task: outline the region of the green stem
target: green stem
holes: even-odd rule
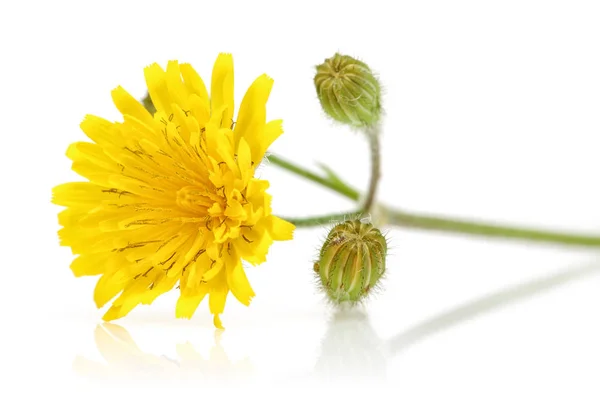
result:
[[[283,169],[328,188],[354,201],[359,201],[360,197],[360,193],[355,189],[343,182],[338,177],[332,178],[319,176],[300,166],[273,154],[268,155],[269,162]],[[349,218],[355,217],[361,214],[361,210],[351,212],[329,214],[325,215],[305,218],[281,217],[299,227],[305,227],[318,226],[331,223],[335,221],[342,221]]]
[[[298,218],[280,217],[292,223],[298,227],[308,227],[324,225],[342,221],[355,218],[357,216],[361,214],[360,210],[353,212],[335,214],[331,214],[320,216],[304,218]]]
[[[501,225],[443,217],[422,215],[401,211],[385,206],[380,206],[380,212],[384,217],[386,224],[402,227],[426,230],[458,233],[483,237],[514,239],[533,242],[561,244],[571,246],[600,247],[600,237],[565,233],[561,232],[542,230],[506,225]],[[354,201],[359,201],[360,193],[355,189],[338,179],[334,181],[319,176],[299,166],[271,154],[269,158],[273,164],[328,188]],[[338,221],[361,214],[362,210],[352,212],[307,218],[285,218],[300,227],[305,227],[326,224],[333,221]]]
[[[330,189],[352,200],[359,201],[360,195],[358,191],[340,181],[333,181],[327,178],[322,177],[311,172],[306,169],[272,154],[268,156],[269,162],[293,173]]]
[[[365,213],[369,212],[374,202],[380,177],[380,167],[381,161],[380,157],[379,132],[379,126],[377,125],[365,129],[365,133],[369,141],[369,144],[371,156],[371,172],[369,186],[365,200],[363,205],[363,209]]]
[[[477,236],[501,238],[527,240],[527,241],[551,243],[573,246],[596,247],[600,247],[600,237],[572,234],[561,232],[541,230],[515,226],[491,224],[465,220],[441,217],[421,215],[394,210],[390,208],[384,208],[383,214],[384,214],[388,224],[404,227],[428,230],[458,233]]]
[[[362,208],[354,212],[334,214],[304,218],[282,217],[298,227],[308,227],[321,225],[358,217],[364,213],[368,213],[373,205],[380,176],[380,163],[379,126],[374,126],[365,129],[365,134],[369,142],[371,157],[371,171],[369,187]],[[305,169],[274,155],[270,155],[269,159],[272,163],[317,183],[324,185],[349,198],[356,201],[360,198],[360,193],[340,180],[332,171],[327,168],[328,177],[322,177],[310,172]]]

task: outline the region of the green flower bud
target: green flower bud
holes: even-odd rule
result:
[[[326,113],[335,120],[356,127],[370,126],[377,123],[381,115],[380,92],[380,84],[366,64],[351,57],[336,53],[333,57],[326,59],[324,63],[316,67],[317,72],[314,79],[316,89],[321,105]]]
[[[387,244],[386,240],[379,230],[369,223],[362,223],[359,219],[338,224],[331,230],[320,252],[320,258],[314,265],[315,272],[317,273],[322,287],[334,303],[349,302],[357,302],[361,300],[374,288],[385,271],[385,265],[387,249]]]
[[[149,93],[146,93],[145,97],[142,99],[142,103],[146,110],[152,114],[156,113],[156,109],[150,97]]]

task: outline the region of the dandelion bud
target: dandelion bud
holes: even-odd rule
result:
[[[378,122],[381,110],[380,97],[380,84],[366,64],[351,57],[336,53],[333,57],[326,59],[324,63],[316,67],[317,71],[314,80],[315,85],[320,102],[325,112],[334,119],[340,122],[357,127],[371,126]]]
[[[363,223],[358,220],[354,220],[341,223],[334,227],[330,232],[321,250],[319,260],[314,266],[315,271],[318,275],[322,286],[331,300],[336,303],[347,302],[357,302],[364,298],[378,282],[385,270],[385,261],[387,250],[387,242],[379,230],[369,223]]]
[[[156,113],[156,109],[153,103],[149,94],[148,92],[142,100],[142,103],[146,110],[152,114]]]

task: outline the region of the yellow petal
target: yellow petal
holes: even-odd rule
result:
[[[225,107],[219,126],[229,128],[233,122],[234,100],[234,78],[233,59],[231,54],[220,53],[213,67],[211,86],[211,108],[212,112],[219,109],[223,106]]]
[[[195,235],[194,241],[185,255],[184,260],[186,263],[196,256],[200,254],[199,252],[201,251],[204,246],[204,237],[200,232],[196,232]]]
[[[201,103],[206,105],[206,109],[210,107],[208,92],[205,85],[202,79],[199,75],[191,65],[186,63],[182,63],[184,64],[180,64],[180,70],[185,84],[190,92],[196,95],[199,99]]]
[[[198,122],[199,126],[204,126],[208,121],[210,117],[210,104],[208,100],[205,101],[195,94],[190,95],[190,109],[193,114]]]
[[[141,303],[141,293],[135,293],[135,294],[124,297],[123,305],[114,305],[115,303],[109,308],[102,318],[105,321],[110,321],[121,318],[125,316],[134,309],[137,305]]]
[[[76,162],[80,161],[83,163],[93,164],[96,168],[105,170],[107,173],[111,172],[116,172],[120,170],[117,163],[112,159],[106,155],[101,146],[93,143],[85,142],[75,142],[69,146],[66,153],[67,157]]]
[[[98,308],[100,308],[122,291],[126,283],[119,279],[115,279],[113,275],[108,274],[104,274],[98,281],[95,287],[94,294],[94,300]]]
[[[233,219],[244,220],[245,220],[246,215],[246,211],[244,209],[242,205],[239,201],[233,199],[229,199],[227,204],[227,208],[225,211],[225,215]]]
[[[157,63],[154,63],[144,69],[144,73],[151,100],[157,111],[164,111],[168,116],[171,112],[170,102],[170,96],[165,77],[166,73]]]
[[[221,250],[222,249],[220,245],[215,243],[213,243],[206,247],[206,254],[211,260],[215,260],[219,258],[220,258]]]
[[[274,120],[269,122],[265,125],[260,144],[259,150],[253,156],[255,162],[259,163],[264,156],[267,150],[271,145],[283,132],[283,120]]]
[[[238,262],[232,266],[228,265],[227,268],[227,281],[232,293],[239,302],[247,306],[249,305],[251,300],[255,295],[255,294],[248,280],[242,264]]]
[[[155,284],[152,289],[148,290],[142,295],[141,300],[141,304],[147,305],[151,304],[155,300],[161,295],[171,290],[175,284],[179,277],[169,277],[165,275],[165,276],[160,282]]]
[[[70,267],[76,277],[85,276],[92,276],[101,274],[105,272],[108,260],[112,254],[104,252],[105,253],[96,253],[80,255],[72,262]]]
[[[111,306],[103,316],[102,319],[105,321],[112,321],[121,318],[120,307],[116,306]]]
[[[168,61],[165,77],[167,84],[170,102],[172,104],[176,104],[186,111],[189,107],[188,97],[189,95],[187,88],[182,81],[179,63],[174,60]]]
[[[246,259],[256,265],[266,262],[266,257],[271,246],[273,242],[272,238],[269,234],[265,232],[256,240],[252,244],[252,255]]]
[[[251,178],[254,172],[254,166],[257,164],[252,161],[252,157],[251,150],[248,144],[244,138],[241,138],[238,145],[237,152],[237,161],[239,168],[242,180],[245,184]]]
[[[72,182],[59,185],[52,189],[52,202],[55,204],[68,207],[71,206],[95,206],[110,198],[108,191],[110,189],[88,182]]]
[[[222,323],[218,314],[215,314],[213,320],[214,326],[218,329],[224,330],[225,329],[222,324]]]
[[[209,294],[209,309],[212,314],[222,314],[224,310],[225,305],[227,296],[229,291],[227,285],[226,278],[225,274],[220,274],[211,282],[211,286]]]
[[[117,299],[113,301],[113,304],[102,318],[106,321],[117,319],[125,316],[139,304],[140,304],[142,295],[147,288],[147,282],[140,280],[128,284],[128,286]]]
[[[262,143],[263,139],[263,132],[266,120],[266,104],[274,81],[265,74],[256,79],[247,91],[242,101],[239,112],[238,118],[235,125],[234,132],[235,144],[239,142],[240,138],[244,137],[251,148],[253,160],[257,164],[263,156],[259,153],[264,147]]]
[[[293,224],[278,217],[270,215],[267,219],[268,229],[272,238],[275,240],[283,241],[284,240],[290,240],[293,238],[293,234],[295,227]]]
[[[118,110],[124,115],[130,115],[147,124],[152,124],[153,119],[151,114],[147,111],[141,103],[127,92],[123,87],[119,86],[111,92],[111,95],[114,103]]]
[[[121,142],[119,135],[115,135],[115,124],[105,119],[91,115],[86,115],[84,119],[80,124],[80,127],[85,134],[93,141],[101,145],[110,145],[121,146],[125,144]]]
[[[204,281],[208,282],[216,278],[218,274],[222,271],[223,265],[223,263],[220,259],[219,262],[217,262],[207,271],[203,274],[202,279]]]
[[[270,184],[268,180],[251,179],[247,186],[246,198],[253,204],[258,204],[253,198],[260,198],[267,189],[269,188]]]
[[[221,244],[228,240],[227,230],[227,226],[224,224],[213,228],[214,242],[214,243]]]
[[[260,264],[266,261],[266,256],[270,247],[273,242],[273,240],[268,232],[256,225],[251,231],[245,233],[234,242],[235,251],[243,259],[254,265]]]
[[[199,289],[196,293],[192,294],[185,294],[183,291],[177,302],[176,309],[176,318],[185,318],[189,319],[192,317],[201,301],[203,300],[206,295],[206,289]]]

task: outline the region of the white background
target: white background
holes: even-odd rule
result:
[[[391,246],[384,288],[357,312],[335,312],[316,289],[311,266],[327,228],[297,230],[295,241],[274,244],[267,263],[248,272],[257,295],[249,309],[230,300],[223,318],[227,330],[216,336],[206,304],[202,304],[192,321],[174,319],[175,292],[161,297],[152,307],[141,307],[112,326],[104,326],[91,298],[95,278],[74,278],[69,270],[70,250],[57,246],[57,207],[50,204],[52,186],[76,178],[64,153],[70,142],[85,138],[77,125],[87,113],[118,119],[109,91],[120,84],[137,96],[144,95],[143,66],[173,59],[192,63],[207,81],[218,51],[232,52],[235,60],[237,105],[250,81],[265,71],[276,80],[268,106],[268,118],[283,118],[286,131],[271,151],[313,168],[323,161],[357,187],[367,187],[368,154],[362,137],[328,121],[321,112],[312,83],[314,66],[337,51],[361,58],[377,71],[386,91],[380,200],[413,211],[600,234],[599,145],[600,121],[600,4],[596,1],[374,1],[184,2],[183,1],[5,2],[0,6],[1,195],[1,373],[0,398],[13,399],[54,395],[116,398],[180,396],[199,398],[241,391],[245,397],[268,397],[267,387],[288,395],[366,397],[378,392],[391,399],[599,399],[600,322],[600,262],[597,251],[499,241],[387,228]],[[352,203],[269,165],[259,171],[270,180],[275,212],[297,216],[352,210]]]

